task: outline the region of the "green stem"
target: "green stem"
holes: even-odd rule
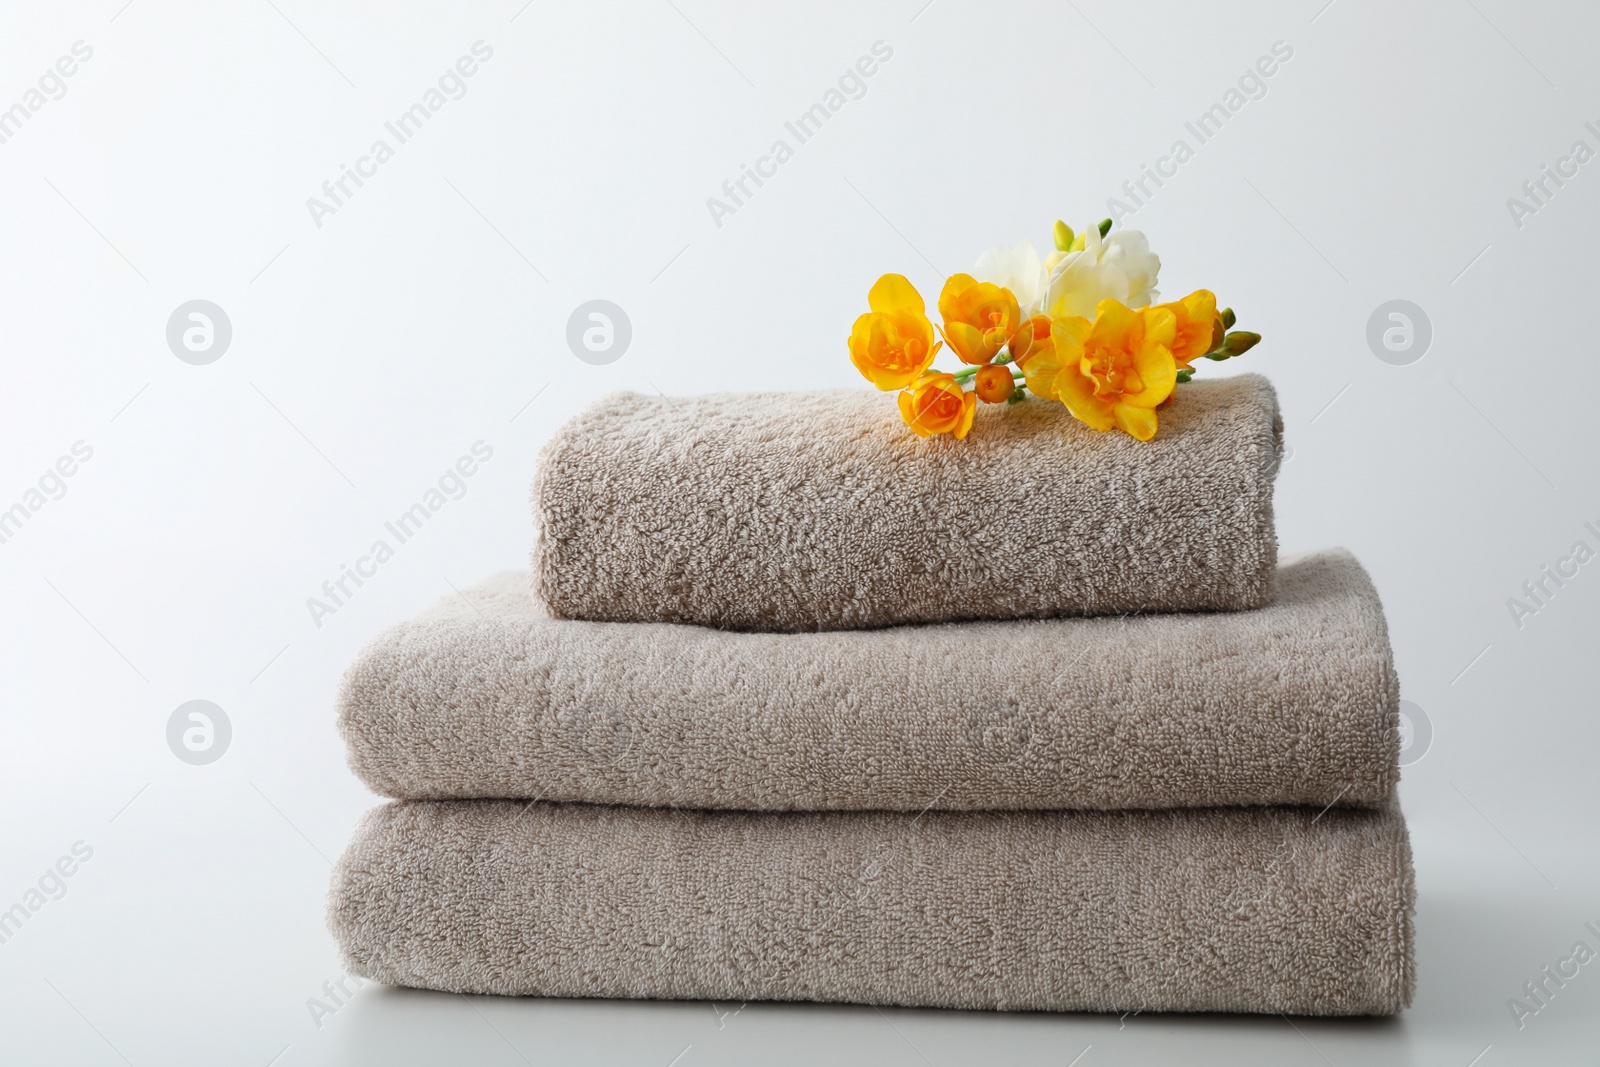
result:
[[[982,366],[972,366],[956,372],[953,372],[952,377],[958,382],[964,381],[974,376],[978,371],[982,369]],[[1013,380],[1024,379],[1025,375],[1021,370],[1013,368],[1011,374]]]

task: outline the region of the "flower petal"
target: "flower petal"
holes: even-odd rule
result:
[[[930,435],[928,431],[922,428],[919,424],[911,391],[907,390],[901,392],[898,397],[898,407],[903,421],[920,437],[926,437]]]
[[[880,388],[887,388],[878,384],[883,370],[872,358],[874,329],[881,330],[883,317],[875,313],[868,312],[858,317],[853,325],[849,343],[850,358],[853,364],[864,377]]]
[[[919,315],[924,315],[926,310],[923,299],[907,278],[898,274],[885,274],[872,286],[868,297],[869,307],[876,312],[912,311]]]
[[[1023,369],[1028,390],[1037,396],[1047,399],[1056,399],[1055,390],[1055,380],[1062,367],[1054,347],[1047,341],[1036,343],[1026,363],[1018,365]]]
[[[1169,347],[1175,340],[1177,329],[1177,320],[1173,310],[1164,306],[1143,309],[1142,314],[1144,322],[1144,339]]]
[[[1077,361],[1065,364],[1054,378],[1055,397],[1079,420],[1092,428],[1103,432],[1111,429],[1115,423],[1111,404],[1095,395],[1093,382],[1080,372]]]
[[[977,399],[976,394],[972,392],[966,392],[963,396],[963,411],[957,423],[952,432],[956,439],[965,439],[973,423]]]
[[[979,283],[970,275],[959,273],[948,277],[941,290],[937,305],[940,316],[947,323],[953,320],[967,320],[965,296]]]
[[[1018,364],[1024,371],[1027,388],[1035,395],[1047,399],[1056,399],[1055,380],[1063,365],[1069,362],[1075,365],[1081,357],[1082,342],[1090,327],[1086,319],[1071,319],[1045,320],[1050,332],[1041,337],[1041,316],[1034,320],[1035,338],[1025,359],[1018,359]]]
[[[963,363],[980,365],[987,363],[993,356],[998,346],[991,347],[986,344],[983,332],[965,322],[955,321],[947,321],[941,326],[946,341]]]
[[[1217,316],[1216,296],[1211,291],[1202,289],[1195,291],[1178,301],[1193,319],[1203,322],[1208,323]]]
[[[991,248],[980,255],[972,273],[979,281],[991,283],[1009,289],[1021,305],[1030,305],[1040,298],[1044,281],[1043,271],[1038,252],[1032,242],[1025,239],[1016,246]]]
[[[1124,403],[1119,403],[1113,406],[1112,412],[1116,425],[1130,435],[1141,441],[1148,441],[1156,434],[1158,420],[1156,413],[1149,408],[1137,407]]]
[[[1175,388],[1177,369],[1176,362],[1171,352],[1164,345],[1148,341],[1134,350],[1133,357],[1135,370],[1144,387],[1140,393],[1124,393],[1120,402],[1136,407],[1154,408],[1167,398]]]
[[[1143,323],[1140,314],[1116,299],[1102,299],[1095,307],[1093,325],[1089,336],[1091,340],[1114,345],[1130,334],[1142,334]]]
[[[1050,343],[1051,329],[1051,321],[1047,316],[1035,315],[1024,320],[1008,342],[1011,355],[1014,361],[1020,367],[1025,363],[1037,346],[1042,347]]]
[[[1132,308],[1143,308],[1159,297],[1156,289],[1161,261],[1150,250],[1146,236],[1138,230],[1124,230],[1110,236],[1105,240],[1100,259],[1102,265],[1121,271],[1126,281],[1126,294],[1121,298]]]
[[[868,340],[874,313],[868,312],[859,316],[853,323],[849,340],[850,347],[853,357],[859,347],[864,350]]]
[[[1064,360],[1076,361],[1081,358],[1083,346],[1092,332],[1092,324],[1087,318],[1072,316],[1054,318],[1051,322],[1050,334],[1052,342]]]

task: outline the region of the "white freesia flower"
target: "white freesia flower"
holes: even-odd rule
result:
[[[1037,250],[1031,241],[1025,239],[1016,246],[991,248],[979,256],[972,275],[979,281],[994,284],[1009,289],[1017,299],[1024,318],[1039,312],[1045,284],[1045,273]]]
[[[1046,312],[1054,316],[1077,316],[1092,319],[1098,302],[1109,297],[1135,309],[1146,307],[1158,298],[1157,284],[1160,261],[1150,250],[1145,236],[1141,231],[1126,230],[1102,239],[1097,225],[1091,223],[1083,232],[1084,246],[1082,250],[1052,255],[1045,265],[1048,279],[1043,305]]]

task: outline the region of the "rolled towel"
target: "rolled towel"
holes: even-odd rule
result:
[[[1268,601],[1276,555],[1271,492],[1281,453],[1281,424],[1275,394],[1264,377],[1246,375],[1183,385],[1152,442],[1090,429],[1042,399],[981,410],[967,439],[917,438],[902,424],[892,397],[867,391],[662,398],[623,393],[603,400],[562,427],[544,450],[533,493],[536,527],[534,587],[557,617],[606,621],[663,621],[762,631],[826,630],[959,620],[1253,608]]]
[[[1368,576],[1349,553],[1331,550],[1283,567],[1273,604],[1248,612],[969,623],[837,633],[761,634],[666,624],[603,624],[543,618],[518,572],[503,574],[388,631],[367,646],[344,676],[339,722],[353,770],[379,794],[405,798],[539,797],[564,801],[766,810],[1152,808],[1263,804],[1379,806],[1393,797],[1398,775],[1398,688],[1382,609]]]
[[[1413,986],[1413,879],[1406,829],[1398,812],[1268,808],[1152,813],[736,813],[491,801],[389,803],[367,814],[334,872],[328,919],[350,973],[380,982],[466,993],[713,1000],[809,1000],[1008,1010],[1215,1011],[1332,1015],[1390,1014],[1410,1004]]]

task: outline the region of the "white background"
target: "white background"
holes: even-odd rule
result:
[[[856,2],[754,5],[658,0],[621,4],[98,1],[0,10],[0,108],[11,106],[78,40],[94,54],[0,150],[0,509],[17,502],[80,439],[94,454],[1,550],[0,909],[80,840],[94,854],[0,951],[0,1058],[8,1063],[205,1064],[668,1062],[1099,1063],[1592,1063],[1600,1043],[1600,962],[1590,965],[1519,1031],[1506,1001],[1600,922],[1596,699],[1600,563],[1590,563],[1519,629],[1506,602],[1600,523],[1595,457],[1594,262],[1600,163],[1591,163],[1518,228],[1505,202],[1600,120],[1596,11],[1582,4],[1469,0],[1191,4]],[[1426,712],[1434,739],[1402,783],[1418,864],[1420,981],[1416,1007],[1393,1021],[992,1015],[832,1007],[477,1000],[369,987],[318,1026],[306,1003],[341,973],[321,916],[329,863],[372,798],[345,769],[331,709],[340,668],[377,631],[495,570],[524,565],[531,539],[526,492],[541,441],[592,398],[618,388],[680,392],[860,386],[843,341],[878,273],[904,271],[928,296],[985,248],[1104,216],[1106,198],[1159,156],[1277,40],[1293,57],[1128,223],[1150,234],[1168,297],[1209,286],[1267,340],[1240,363],[1277,383],[1292,449],[1276,498],[1283,549],[1349,545],[1371,570],[1388,609],[1405,696]],[[494,458],[337,613],[315,626],[305,603],[479,439]],[[718,228],[705,204],[880,39],[894,56],[756,195]],[[480,39],[493,59],[319,229],[305,205]],[[595,297],[626,308],[634,342],[614,365],[586,366],[564,342],[568,314]],[[1425,308],[1435,336],[1423,359],[1404,367],[1380,362],[1365,341],[1369,314],[1396,297]],[[232,346],[208,366],[184,364],[166,346],[167,317],[189,299],[214,300],[232,320]],[[189,767],[166,747],[168,715],[196,697],[225,708],[234,739],[219,763]]]

